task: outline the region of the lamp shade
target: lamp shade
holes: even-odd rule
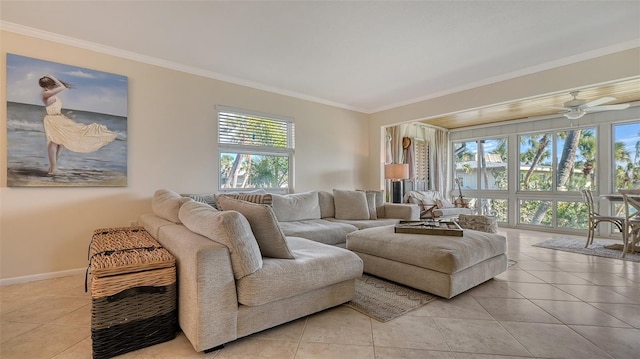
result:
[[[385,166],[385,179],[390,179],[395,181],[409,178],[409,164],[389,164]]]

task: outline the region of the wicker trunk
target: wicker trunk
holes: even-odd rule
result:
[[[469,215],[461,214],[458,219],[458,223],[462,228],[466,229],[470,229],[484,232],[493,233],[497,233],[498,228],[497,223],[497,219],[496,217],[480,215]]]
[[[175,258],[146,232],[143,227],[103,228],[94,231],[89,251],[89,268],[91,276],[92,313],[91,324],[93,359],[109,358],[173,339],[177,332],[176,279]]]

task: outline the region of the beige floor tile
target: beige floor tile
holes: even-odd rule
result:
[[[74,325],[78,326],[91,327],[91,311],[92,307],[90,303],[57,319],[51,322],[54,324],[67,325]]]
[[[594,325],[614,327],[630,327],[629,325],[587,303],[581,302],[555,301],[541,300],[531,300],[537,305],[558,319],[564,324],[585,325]]]
[[[295,359],[323,359],[327,358],[336,359],[374,359],[374,350],[373,346],[363,346],[321,343],[310,343],[300,343]]]
[[[221,350],[209,353],[199,352],[195,351],[195,350],[184,334],[180,333],[173,340],[161,343],[138,350],[123,354],[116,357],[118,359],[178,359],[209,359],[216,358],[221,351]]]
[[[304,331],[307,319],[306,317],[287,323],[278,326],[252,335],[252,337],[263,339],[288,340],[291,341],[300,341]]]
[[[518,340],[532,355],[547,358],[561,358],[600,359],[609,357],[606,353],[565,325],[559,324],[531,323],[511,322],[501,322],[502,326]],[[548,344],[553,342],[553,346]]]
[[[568,272],[596,272],[611,273],[611,271],[606,271],[605,269],[601,269],[596,265],[585,266],[583,263],[569,262],[560,262],[558,263],[554,263],[554,267],[558,270],[562,270]]]
[[[590,304],[603,311],[623,321],[636,328],[640,328],[640,304],[629,304],[607,303],[590,303]]]
[[[543,299],[556,300],[579,301],[579,299],[561,290],[550,284],[531,283],[509,282],[509,286],[528,299]]]
[[[0,291],[0,297],[8,296],[15,297],[17,296],[21,298],[35,297],[55,295],[71,295],[68,293],[73,293],[77,294],[80,287],[84,290],[84,275],[75,275],[64,277],[54,278],[46,280],[35,281],[31,282],[4,287]],[[89,298],[88,294],[85,295]]]
[[[403,316],[385,323],[381,323],[377,321],[372,321],[373,333],[373,338],[375,346],[392,347],[414,349],[423,349],[447,351],[450,350],[443,337],[434,322],[434,318],[426,317]]]
[[[601,286],[614,292],[618,293],[639,303],[640,303],[640,286],[630,287],[617,287]]]
[[[568,285],[558,284],[556,287],[584,301],[589,302],[616,303],[627,303],[640,304],[636,301],[606,288],[600,286],[586,285]],[[542,300],[547,298],[538,298]]]
[[[549,262],[549,264],[557,262],[573,262],[562,255],[564,254],[559,251],[550,250],[544,249],[536,249],[525,252],[528,256],[539,261],[545,262]]]
[[[1,320],[31,323],[45,323],[57,319],[78,309],[87,305],[86,299],[75,297],[60,297],[50,296],[42,298],[30,305],[21,307],[3,316]]]
[[[499,355],[485,354],[463,353],[459,353],[455,352],[457,353],[453,353],[456,359],[520,359],[524,358],[520,356],[511,356]]]
[[[570,327],[579,333],[608,353],[616,359],[638,359],[640,351],[640,330],[635,329],[612,328],[591,326],[572,326]]]
[[[371,325],[372,319],[367,316],[347,307],[340,306],[317,314],[308,318],[301,341],[306,342],[358,345],[372,345],[372,332]]]
[[[47,358],[51,358],[57,354],[75,345],[90,336],[90,331],[79,327],[45,324],[31,331],[25,333],[3,343],[0,347],[0,358],[27,358],[32,359]]]
[[[544,323],[560,323],[560,321],[537,306],[527,299],[499,298],[479,298],[475,299],[498,321],[512,321],[521,322]]]
[[[625,279],[619,276],[614,274],[604,273],[581,273],[577,272],[572,274],[574,275],[589,281],[589,282],[594,283],[599,285],[616,286],[637,286],[637,283],[630,280]]]
[[[425,316],[450,318],[473,319],[478,319],[491,320],[493,319],[489,313],[470,295],[464,293],[451,299],[439,299],[409,313],[406,315],[415,316]]]
[[[495,277],[495,279],[511,282],[518,282],[539,283],[544,283],[544,281],[537,277],[525,271],[521,270],[508,270]]]
[[[41,301],[40,297],[26,297],[22,298],[18,297],[13,298],[15,299],[3,299],[0,302],[0,314],[3,318],[8,314],[14,311],[23,307],[28,307],[32,305]]]
[[[538,278],[547,283],[556,284],[582,284],[586,285],[593,284],[587,280],[576,276],[574,274],[565,272],[557,271],[536,271],[530,273]]]
[[[83,359],[92,358],[92,343],[91,338],[86,338],[77,344],[73,346],[59,354],[53,357],[52,359]]]
[[[517,264],[516,264],[511,268],[518,269],[528,271],[534,271],[538,270],[547,271],[557,270],[557,268],[547,263],[534,260],[519,260]]]
[[[464,294],[469,295],[476,297],[494,297],[517,298],[524,298],[519,293],[509,287],[507,282],[501,280],[497,280],[493,279],[486,282],[480,285],[469,290]]]
[[[499,323],[494,321],[474,320],[442,318],[434,318],[438,327],[442,333],[451,351],[462,352],[490,354],[509,355],[530,356],[529,352],[508,333]]]
[[[450,352],[438,351],[434,351],[415,349],[392,348],[380,347],[375,347],[375,359],[455,359],[454,354]]]
[[[294,359],[298,346],[298,342],[250,338],[243,338],[228,344],[222,349],[218,351],[214,357],[216,359],[245,359],[249,358],[256,359]]]
[[[0,324],[0,343],[3,343],[13,338],[36,328],[41,324],[24,323],[14,322],[1,321]]]

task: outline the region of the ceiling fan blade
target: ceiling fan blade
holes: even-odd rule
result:
[[[581,106],[587,108],[588,108],[596,106],[609,102],[613,101],[616,99],[613,97],[603,97],[586,103],[585,104]]]
[[[586,108],[584,110],[589,112],[600,111],[617,110],[621,110],[625,109],[629,107],[629,106],[628,102],[627,104],[607,105],[601,106],[597,106]]]

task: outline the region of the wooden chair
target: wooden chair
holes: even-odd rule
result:
[[[614,224],[620,231],[623,237],[623,241],[626,249],[626,235],[625,218],[617,216],[605,216],[601,215],[596,211],[592,193],[588,188],[581,191],[588,208],[588,235],[585,248],[593,243],[595,231],[598,225],[602,222],[608,222]]]
[[[626,238],[624,245],[622,258],[628,252],[635,252],[635,247],[640,241],[640,189],[624,189],[619,190],[623,197],[625,212],[625,230],[624,234]]]

